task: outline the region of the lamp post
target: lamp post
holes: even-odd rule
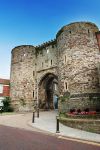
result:
[[[39,118],[39,105],[38,92],[38,78],[37,80],[37,118]]]
[[[35,84],[36,86],[35,91],[36,95],[35,93],[36,99],[36,108],[37,114],[37,118],[39,118],[39,105],[38,92],[38,83],[37,70],[37,63],[35,63]]]

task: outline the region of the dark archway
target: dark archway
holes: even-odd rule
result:
[[[55,75],[51,73],[49,73],[44,76],[43,77],[40,82],[39,85],[39,107],[43,109],[53,109],[55,108],[54,104],[54,100],[53,100],[55,95],[58,95],[58,77]]]

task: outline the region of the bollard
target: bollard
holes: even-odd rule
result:
[[[35,112],[33,112],[32,123],[34,123],[35,119]]]
[[[59,116],[56,116],[56,133],[60,133],[59,128]]]
[[[39,108],[37,108],[37,118],[39,118]]]

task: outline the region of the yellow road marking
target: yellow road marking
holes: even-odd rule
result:
[[[63,139],[72,141],[79,142],[86,144],[97,146],[100,146],[100,143],[97,143],[88,141],[84,141],[77,139],[64,137],[62,136],[58,136],[59,139]]]

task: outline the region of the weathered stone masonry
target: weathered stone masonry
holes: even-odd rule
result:
[[[100,51],[99,53],[100,45],[100,33],[97,26],[95,24],[88,22],[76,22],[63,27],[57,34],[55,40],[48,42],[36,47],[32,46],[21,46],[17,47],[12,50],[11,73],[11,91],[10,95],[12,100],[12,104],[15,109],[20,111],[27,110],[31,110],[35,102],[37,102],[40,108],[53,108],[53,95],[62,95],[68,91],[70,92],[70,100],[66,101],[63,108],[59,105],[59,109],[65,109],[65,111],[69,111],[69,109],[74,108],[79,108],[83,109],[85,108],[96,109],[100,108],[100,101],[99,96],[100,98],[99,74],[99,59]],[[57,86],[57,89],[53,88]]]

